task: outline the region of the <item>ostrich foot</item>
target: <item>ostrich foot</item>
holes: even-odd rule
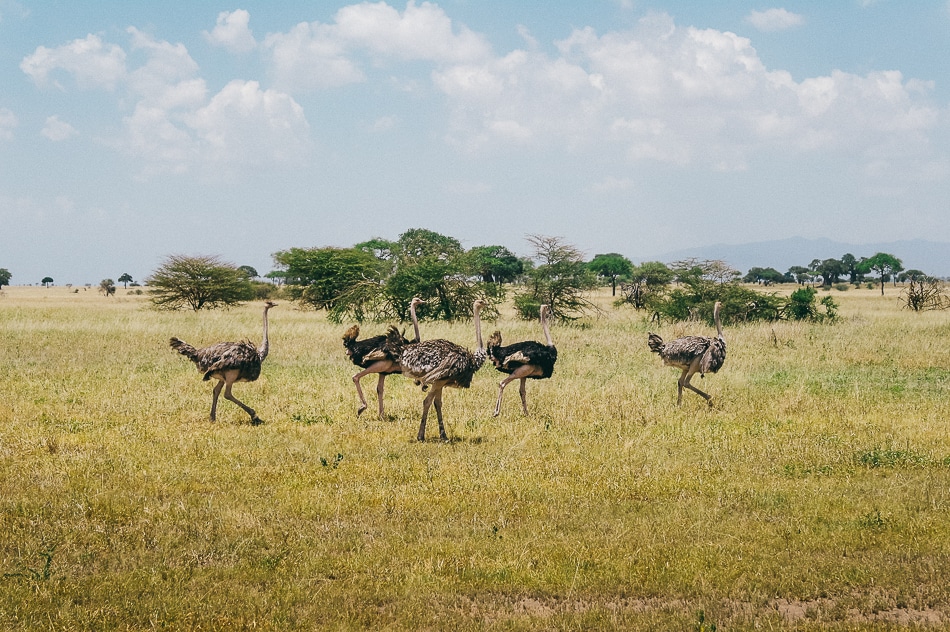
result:
[[[357,411],[357,417],[358,417],[367,409],[367,405],[363,405],[359,407]]]
[[[264,423],[264,421],[257,416],[256,415],[251,418],[251,425],[254,426],[260,425]]]

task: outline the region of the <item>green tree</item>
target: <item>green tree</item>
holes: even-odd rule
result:
[[[600,277],[610,280],[612,291],[612,296],[616,296],[616,291],[618,279],[629,277],[633,269],[633,265],[631,261],[622,255],[615,253],[610,253],[606,254],[597,254],[588,264],[588,268],[595,274]]]
[[[880,278],[882,297],[884,294],[885,283],[889,276],[903,270],[903,266],[901,260],[891,254],[885,253],[876,253],[875,255],[860,262],[860,269],[861,273],[876,272]]]
[[[815,322],[821,322],[825,321],[832,322],[837,319],[837,303],[829,296],[825,296],[820,301],[816,301],[817,291],[814,287],[803,287],[792,292],[785,306],[781,311],[782,315],[791,320],[807,320]],[[825,308],[824,312],[819,311],[818,304]]]
[[[844,273],[848,274],[850,284],[857,284],[859,272],[858,271],[859,261],[852,253],[847,253],[841,257],[840,261],[842,265]]]
[[[790,280],[789,276],[781,273],[771,267],[767,268],[753,267],[749,271],[741,280],[746,283],[755,283],[776,284],[783,283]]]
[[[8,269],[4,268],[0,268],[0,289],[5,285],[9,285],[12,275]]]
[[[839,281],[841,275],[845,272],[845,268],[841,261],[832,258],[821,260],[816,260],[812,262],[812,268],[815,273],[822,277],[822,282],[823,286],[828,287]]]
[[[123,273],[122,275],[118,277],[118,282],[122,282],[124,284],[124,288],[128,288],[128,283],[133,282],[133,277],[127,273]]]
[[[596,310],[596,306],[584,296],[586,292],[597,287],[596,279],[583,260],[583,255],[581,251],[561,238],[541,235],[530,235],[526,238],[533,248],[536,267],[526,272],[527,279],[521,291],[515,298],[515,307],[521,317],[532,320],[539,317],[540,305],[549,304],[553,316],[562,320],[574,320],[590,310]]]
[[[791,276],[799,285],[804,285],[811,280],[812,276],[809,268],[802,266],[791,266],[787,272],[787,275]]]
[[[54,283],[54,281],[51,277],[47,276],[41,280],[41,282],[44,287],[48,287],[49,285]]]
[[[353,248],[323,247],[325,248],[293,248],[275,253],[273,257],[277,265],[283,269],[285,282],[291,298],[319,309],[331,310],[343,295],[365,282],[379,286],[378,267],[375,258],[367,252]]]
[[[524,262],[503,246],[493,245],[491,246],[477,246],[469,250],[467,254],[467,264],[471,273],[478,276],[486,283],[509,283],[513,281],[524,272]]]
[[[388,308],[403,320],[407,319],[409,303],[415,295],[427,301],[419,313],[420,318],[425,318],[451,321],[470,317],[472,313],[472,304],[476,298],[488,299],[491,304],[505,292],[495,284],[473,283],[470,279],[467,255],[457,239],[426,229],[410,229],[403,233],[393,245],[392,255],[395,263],[394,272],[385,280],[385,297]]]
[[[242,272],[248,279],[253,279],[258,277],[259,275],[257,271],[254,267],[247,265],[238,266],[238,270]]]
[[[195,311],[220,307],[229,307],[254,298],[251,285],[245,275],[232,264],[221,261],[217,256],[194,256],[172,255],[167,258],[145,282],[150,286],[151,301],[157,308],[173,310],[188,307]]]
[[[630,273],[630,281],[620,284],[623,296],[623,302],[632,304],[638,310],[645,307],[652,297],[662,292],[673,280],[675,276],[672,270],[665,264],[661,262],[645,262],[633,268]]]

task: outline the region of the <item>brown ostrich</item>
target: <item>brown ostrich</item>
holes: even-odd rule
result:
[[[664,343],[661,337],[653,333],[648,333],[648,344],[652,352],[659,354],[665,364],[676,367],[682,370],[678,383],[678,394],[677,405],[681,404],[683,388],[688,388],[703,397],[712,406],[711,396],[690,384],[690,380],[697,371],[702,378],[705,373],[716,373],[723,365],[726,355],[726,345],[723,335],[720,317],[721,303],[717,301],[714,306],[714,319],[717,330],[717,337],[687,336]]]
[[[170,346],[184,356],[194,362],[205,381],[215,378],[219,382],[214,386],[210,418],[213,423],[216,419],[216,408],[220,392],[224,386],[224,397],[238,405],[250,416],[252,426],[263,423],[254,410],[232,395],[232,385],[236,382],[249,382],[257,380],[260,374],[262,363],[268,354],[269,349],[268,332],[268,311],[277,304],[267,300],[263,312],[263,340],[259,349],[249,340],[238,342],[223,342],[199,349],[175,337],[170,338]]]
[[[386,343],[389,337],[401,338],[400,348],[420,342],[420,334],[416,310],[416,306],[426,302],[415,296],[410,302],[410,312],[415,338],[411,341],[405,339],[395,326],[390,326],[388,333],[357,341],[360,330],[358,325],[354,325],[347,330],[342,338],[345,352],[352,362],[363,369],[352,377],[358,394],[360,405],[357,411],[358,418],[368,406],[360,384],[361,378],[372,373],[379,374],[377,386],[378,413],[380,420],[385,420],[383,399],[386,375],[403,372],[399,360],[399,350]]]
[[[424,441],[426,422],[430,406],[434,405],[438,420],[440,437],[443,441],[448,440],[444,427],[442,411],[442,392],[445,387],[468,388],[474,375],[485,361],[486,355],[482,339],[480,321],[480,311],[487,304],[480,300],[475,300],[473,307],[477,347],[474,353],[459,345],[444,339],[428,340],[406,346],[401,351],[400,361],[404,375],[411,377],[426,390],[430,389],[424,400],[421,421],[417,436],[418,441]]]
[[[487,353],[497,370],[510,375],[499,383],[498,397],[493,415],[497,417],[500,413],[503,393],[507,384],[516,379],[520,379],[520,395],[524,414],[528,415],[526,400],[526,379],[546,379],[551,377],[557,357],[557,350],[553,343],[549,330],[550,306],[541,304],[540,313],[540,320],[547,344],[531,341],[518,342],[507,346],[502,346],[502,339],[500,331],[496,331],[488,338]]]

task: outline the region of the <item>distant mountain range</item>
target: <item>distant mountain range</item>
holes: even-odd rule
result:
[[[807,266],[815,259],[839,258],[848,253],[853,254],[856,258],[869,257],[879,252],[887,253],[901,259],[905,270],[918,269],[932,276],[950,277],[950,243],[935,242],[917,239],[871,244],[849,244],[824,238],[814,239],[796,237],[787,239],[743,244],[717,244],[668,252],[644,258],[639,261],[659,261],[667,263],[693,257],[700,259],[722,260],[744,273],[753,267],[772,268],[784,273],[792,266]]]

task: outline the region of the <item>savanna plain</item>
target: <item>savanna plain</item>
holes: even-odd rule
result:
[[[652,327],[665,338],[715,332],[703,322],[651,325],[643,313],[612,307],[608,292],[595,296],[603,315],[551,328],[560,356],[551,380],[528,382],[529,417],[521,413],[516,382],[507,389],[500,417],[492,417],[500,373],[486,364],[467,390],[446,390],[444,410],[450,441],[441,443],[432,417],[426,443],[415,442],[424,394],[400,375],[387,378],[386,421],[375,415],[375,376],[363,380],[370,408],[357,418],[357,399],[341,340],[345,327],[284,300],[270,312],[270,352],[258,382],[236,385],[235,395],[258,411],[265,424],[252,427],[246,414],[222,398],[215,424],[208,421],[212,390],[190,363],[167,346],[172,335],[200,347],[222,340],[261,339],[261,303],[197,314],[160,312],[122,287],[114,297],[59,287],[4,287],[0,300],[0,626],[8,630],[265,630],[358,629],[553,630],[845,630],[950,629],[950,313],[902,310],[897,287],[878,290],[831,291],[841,317],[837,324],[765,323],[726,326],[728,354],[723,370],[694,382],[714,397],[712,408],[692,392],[676,407],[676,369],[665,367],[645,343]],[[523,322],[505,305],[497,322],[484,322],[485,335],[499,327],[508,341],[543,338],[538,322]],[[474,348],[473,325],[422,322],[422,338],[444,337]],[[385,324],[363,323],[363,336],[383,332]]]

